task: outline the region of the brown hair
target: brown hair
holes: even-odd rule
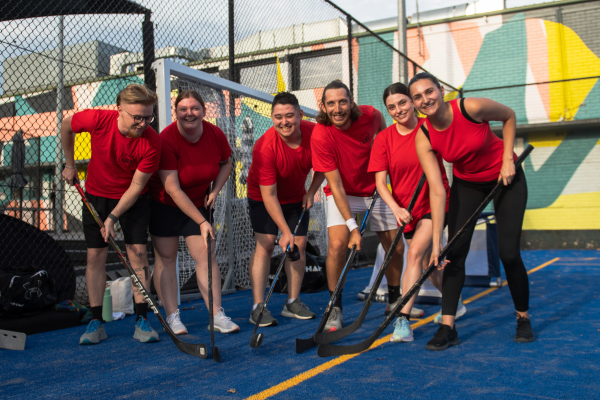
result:
[[[147,88],[146,86],[138,84],[131,84],[124,88],[118,94],[116,103],[118,107],[121,103],[130,104],[154,105],[157,101],[157,97],[155,93]]]
[[[322,94],[321,103],[324,107],[325,103],[326,93],[328,89],[344,89],[346,92],[348,98],[352,101],[352,97],[350,91],[346,85],[342,81],[336,80],[328,84],[324,89]],[[330,126],[331,124],[329,117],[325,111],[324,112],[320,106],[320,111],[316,118],[317,123],[320,123],[326,126]],[[351,119],[354,123],[362,114],[355,101],[351,110]]]
[[[197,91],[193,90],[184,90],[180,92],[179,93],[175,101],[175,109],[177,109],[178,104],[183,100],[189,98],[193,98],[197,100],[200,104],[201,105],[203,110],[205,111],[205,105],[204,101],[202,97]]]

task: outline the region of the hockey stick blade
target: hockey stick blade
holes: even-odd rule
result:
[[[120,259],[130,276],[133,283],[138,289],[156,316],[166,332],[179,350],[187,354],[203,359],[207,359],[207,348],[205,344],[195,344],[185,342],[178,338],[169,326],[160,312],[152,299],[148,294],[135,272],[111,236],[109,236],[109,243]],[[75,186],[85,204],[94,218],[102,229],[104,226],[92,204],[88,202],[84,192],[79,183],[75,181]]]
[[[326,344],[334,342],[343,338],[353,333],[361,327],[371,306],[374,301],[375,295],[398,244],[401,238],[406,225],[406,223],[399,228],[387,253],[383,263],[373,284],[370,293],[360,314],[351,324],[339,330],[322,333],[316,333],[313,340],[318,344]],[[418,197],[426,181],[426,177],[423,172],[408,205],[407,212],[412,213]]]
[[[388,326],[406,304],[418,291],[425,281],[437,267],[432,262],[427,269],[396,306],[383,322],[370,337],[359,343],[348,345],[337,345],[325,344],[318,347],[317,354],[321,357],[330,357],[351,354],[355,354],[369,349],[372,345]],[[483,210],[501,190],[503,186],[503,182],[499,181],[494,188],[486,197],[476,210],[456,233],[443,250],[438,258],[438,263],[445,259],[452,248],[460,239],[466,231],[467,227],[475,222]],[[518,169],[524,160],[533,150],[533,146],[528,145],[515,162],[515,169]]]

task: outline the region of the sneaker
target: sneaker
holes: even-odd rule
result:
[[[282,312],[282,316],[292,318],[300,319],[304,320],[316,318],[316,314],[310,311],[306,305],[301,302],[299,298],[296,298],[293,302],[285,305]]]
[[[139,318],[136,322],[135,326],[135,330],[133,338],[140,341],[140,342],[145,343],[158,342],[159,338],[158,334],[149,324],[147,318]]]
[[[439,351],[444,350],[451,346],[460,344],[460,339],[458,338],[457,331],[449,326],[448,325],[440,324],[438,330],[432,339],[426,344],[426,349],[435,351]]]
[[[467,310],[463,303],[462,302],[462,298],[460,298],[459,301],[456,314],[454,319],[457,319],[465,314]],[[437,325],[442,324],[442,312],[441,309],[437,315],[436,315],[434,319],[434,323],[439,324]]]
[[[222,333],[229,333],[238,332],[240,329],[238,325],[231,321],[231,318],[226,316],[223,308],[221,307],[218,312],[214,317],[214,331]],[[207,329],[210,330],[210,323]],[[263,317],[264,320],[264,314]]]
[[[390,339],[391,342],[411,342],[414,340],[413,333],[412,329],[408,320],[404,317],[398,317],[394,323],[394,331]]]
[[[97,319],[92,319],[89,323],[86,328],[85,332],[80,338],[79,345],[87,345],[98,344],[102,340],[107,339],[107,337],[104,326],[101,321]]]
[[[341,308],[334,306],[331,311],[327,322],[324,328],[324,332],[334,331],[338,330],[344,327],[343,320],[343,314]]]
[[[181,322],[179,309],[177,309],[175,313],[170,314],[167,319],[167,322],[172,331],[177,335],[183,335],[188,334],[188,332],[184,324]]]
[[[386,306],[385,313],[384,313],[386,316],[390,314],[397,304],[401,301],[402,297],[399,297],[395,302],[390,304],[389,302],[386,302]],[[410,317],[413,318],[420,318],[424,316],[424,311],[415,307],[412,307],[410,313]]]
[[[260,302],[257,306],[251,313],[249,321],[250,323],[255,324],[261,311],[264,306],[265,308],[259,325],[260,327],[275,326],[279,323],[275,318],[273,318],[269,310],[265,306],[264,302]]]
[[[514,314],[517,316],[517,332],[514,338],[514,342],[531,342],[535,340],[535,336],[532,329],[530,320],[527,318],[521,316],[517,313]]]

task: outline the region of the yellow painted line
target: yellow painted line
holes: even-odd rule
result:
[[[354,354],[340,356],[334,359],[309,370],[261,392],[250,397],[246,400],[261,400],[266,399],[293,387],[315,376],[347,361],[363,353],[388,342],[392,334],[390,334],[375,341],[370,348],[362,352]],[[463,301],[463,304],[468,304],[500,288],[496,287],[484,291]],[[433,320],[437,314],[436,313],[413,324],[410,326],[414,329],[427,324]],[[528,274],[535,272],[559,260],[558,257],[528,271]],[[503,282],[502,287],[506,285],[506,282]]]

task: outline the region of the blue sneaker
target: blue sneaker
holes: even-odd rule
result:
[[[97,319],[92,319],[89,323],[86,328],[85,332],[80,338],[79,345],[87,345],[98,344],[102,340],[107,339],[106,333],[101,321]]]
[[[394,323],[395,328],[393,333],[390,339],[391,342],[411,342],[414,340],[413,333],[412,329],[408,320],[404,317],[398,317]]]
[[[141,318],[137,320],[135,327],[135,331],[133,337],[133,338],[138,340],[143,343],[158,342],[159,338],[158,334],[149,324],[147,318]]]

